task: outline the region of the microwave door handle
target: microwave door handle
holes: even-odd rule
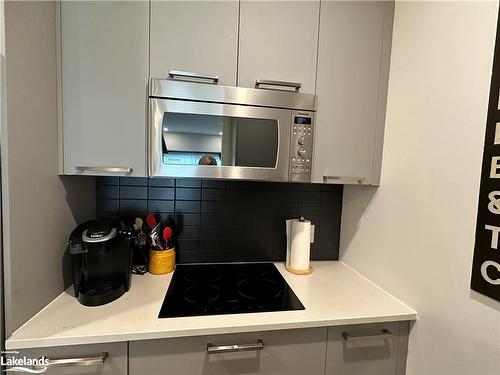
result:
[[[257,79],[255,83],[255,88],[262,88],[259,86],[273,86],[290,88],[294,88],[294,89],[297,93],[301,87],[301,83],[299,82],[293,82],[283,81],[271,80]]]
[[[168,72],[169,78],[175,80],[175,77],[190,78],[197,81],[200,80],[205,80],[212,81],[213,84],[218,84],[219,79],[218,75],[213,74],[196,72],[192,72],[176,70],[169,70]]]

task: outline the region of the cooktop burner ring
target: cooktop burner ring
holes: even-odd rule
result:
[[[247,264],[242,266],[237,270],[237,274],[245,279],[256,278],[261,278],[265,276],[267,272],[265,268],[258,264]]]
[[[262,279],[246,279],[241,281],[237,283],[236,287],[239,295],[247,299],[254,301],[271,301],[276,299],[282,295],[282,287],[278,283],[274,281],[269,279],[264,278]]]
[[[220,288],[214,285],[209,284],[207,285],[193,285],[186,288],[184,294],[184,299],[188,302],[194,304],[210,304],[214,302],[219,300],[221,296]]]
[[[185,281],[196,283],[213,283],[219,281],[223,276],[223,271],[220,267],[213,265],[207,265],[204,267],[191,267],[185,270],[183,277]]]

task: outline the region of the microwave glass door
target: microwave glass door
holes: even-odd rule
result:
[[[211,103],[183,101],[153,98],[151,102],[151,123],[150,146],[156,155],[152,157],[152,175],[179,177],[213,177],[274,180],[286,181],[288,177],[288,160],[291,114],[290,110]]]
[[[169,165],[202,165],[276,168],[278,151],[279,128],[277,119],[257,119],[198,114],[174,113],[165,112],[163,118],[162,126],[163,142],[163,163]]]

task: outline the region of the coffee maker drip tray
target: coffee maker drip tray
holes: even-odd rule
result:
[[[125,287],[123,283],[116,283],[112,284],[107,284],[89,285],[85,288],[85,292],[79,291],[78,298],[81,303],[87,306],[97,306],[114,301],[115,300],[125,293]]]
[[[185,264],[177,265],[160,311],[159,318],[194,316],[278,311],[295,310],[304,310],[303,305],[277,269],[273,263],[225,263],[221,264]]]

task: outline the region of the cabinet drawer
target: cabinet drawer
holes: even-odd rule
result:
[[[19,358],[25,357],[37,359],[44,356],[51,360],[58,359],[86,359],[88,360],[95,359],[96,364],[80,365],[69,365],[49,366],[47,370],[44,374],[53,375],[84,375],[91,374],[114,375],[127,375],[127,342],[120,343],[102,344],[72,346],[25,349],[18,350],[19,354],[14,357]],[[104,362],[99,364],[97,358],[104,353],[108,353],[105,356]]]
[[[376,375],[387,375],[404,374],[406,361],[407,333],[408,322],[393,322],[389,323],[383,323],[332,327],[328,329],[328,336],[326,374],[331,375],[357,374]]]
[[[270,374],[277,375],[284,374],[317,375],[324,374],[324,363],[326,351],[326,328],[307,329],[207,336],[131,342],[129,346],[129,361],[130,375],[140,375],[161,374],[166,375],[259,374]],[[248,351],[209,354],[207,350],[207,344],[213,344],[212,350],[231,345],[247,346]],[[259,351],[259,343],[263,344]]]

